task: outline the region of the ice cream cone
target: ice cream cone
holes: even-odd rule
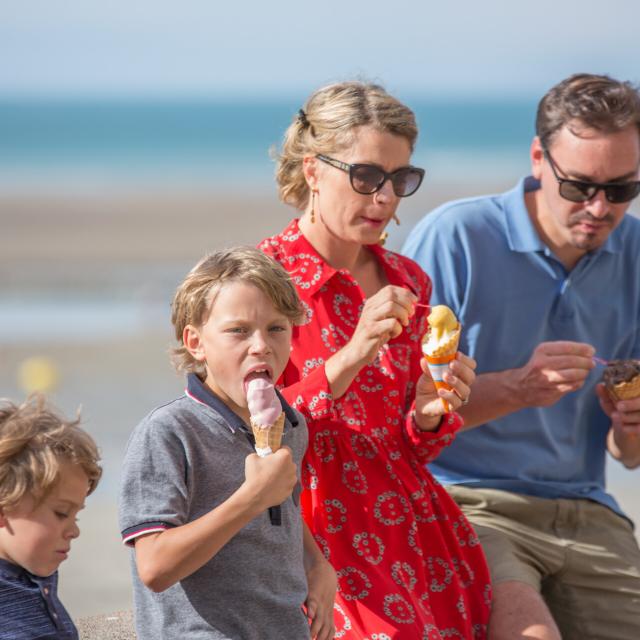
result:
[[[255,441],[255,446],[256,452],[261,458],[276,451],[280,448],[283,433],[285,418],[284,412],[282,412],[273,425],[267,426],[259,425],[251,418],[251,425]]]
[[[634,399],[640,396],[640,361],[629,360],[623,361],[618,360],[610,362],[604,372],[603,379],[608,392],[613,401]]]
[[[449,363],[456,357],[460,335],[460,325],[458,329],[453,333],[448,341],[437,348],[429,352],[423,349],[423,352],[427,361],[429,370],[435,385],[437,389],[443,388],[451,391],[451,386],[443,380],[443,374],[448,368]],[[449,404],[445,399],[441,399],[445,409],[448,412],[452,410]]]
[[[637,398],[640,394],[640,376],[637,376],[629,382],[624,382],[614,386],[610,391],[618,400],[625,400]]]

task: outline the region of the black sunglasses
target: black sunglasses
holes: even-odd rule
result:
[[[369,195],[380,190],[386,181],[390,180],[396,197],[406,197],[414,194],[420,186],[425,174],[424,169],[411,166],[403,167],[389,173],[374,165],[366,164],[348,164],[321,154],[317,154],[316,158],[332,166],[348,173],[352,187],[358,194]]]
[[[604,191],[607,201],[613,204],[617,204],[627,202],[632,200],[640,194],[640,181],[629,181],[617,183],[600,183],[575,180],[563,178],[558,175],[558,171],[562,171],[552,158],[547,149],[543,150],[545,156],[549,162],[554,175],[559,185],[559,192],[560,196],[572,202],[578,203],[587,201],[592,199],[600,190]]]

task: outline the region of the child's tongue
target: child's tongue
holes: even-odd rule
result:
[[[258,375],[249,379],[247,383],[247,403],[253,423],[266,427],[273,425],[282,412],[281,402],[275,392],[273,384],[265,375]]]

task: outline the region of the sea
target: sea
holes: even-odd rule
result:
[[[31,187],[84,188],[94,185],[119,186],[146,184],[204,183],[244,189],[272,185],[274,167],[272,156],[279,146],[284,132],[301,105],[296,100],[178,100],[20,99],[0,98],[0,188],[13,189],[27,185]],[[405,101],[415,111],[420,133],[412,162],[426,169],[430,181],[482,181],[495,173],[516,177],[527,169],[529,144],[534,131],[536,100],[416,100]]]
[[[15,196],[21,199],[60,194],[116,194],[129,191],[159,195],[171,190],[223,190],[228,196],[274,191],[275,158],[285,130],[301,106],[297,99],[166,99],[13,98],[0,96],[0,196]],[[427,170],[422,191],[440,186],[455,193],[455,185],[477,185],[479,193],[498,176],[509,185],[528,169],[528,147],[533,134],[536,100],[426,99],[404,100],[415,111],[420,133],[411,163]],[[4,288],[0,268],[0,344],[62,339],[79,341],[130,334],[140,329],[139,301],[111,295],[114,283],[122,281],[126,266],[114,264],[107,290],[75,292],[72,286],[51,296],[39,289],[32,292]],[[163,265],[157,265],[144,278],[161,280]],[[0,224],[12,214],[0,205]],[[77,320],[69,331],[69,316]],[[58,206],[51,215],[60,214]]]

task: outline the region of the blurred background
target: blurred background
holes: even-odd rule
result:
[[[251,5],[193,0],[159,3],[148,0],[90,3],[79,0],[16,3],[0,0],[0,395],[21,400],[30,389],[45,388],[64,413],[73,414],[81,405],[84,424],[100,444],[106,473],[80,518],[82,533],[61,572],[61,598],[75,617],[130,607],[128,553],[120,544],[115,510],[120,463],[130,430],[151,408],[182,393],[182,380],[173,372],[166,354],[172,339],[168,308],[174,289],[189,268],[207,251],[239,243],[253,244],[283,228],[295,212],[278,202],[270,152],[309,93],[322,84],[354,77],[379,82],[415,110],[421,132],[413,163],[428,169],[422,190],[400,205],[401,227],[392,227],[388,246],[396,250],[419,217],[447,199],[508,189],[528,168],[528,151],[537,101],[548,88],[574,71],[604,73],[638,82],[637,39],[640,5],[636,0],[582,1],[541,0],[530,6],[499,1],[443,3],[410,1],[395,5],[357,1],[305,5],[289,0]],[[640,519],[640,505],[635,488],[639,475],[609,464],[609,485],[633,518]]]

